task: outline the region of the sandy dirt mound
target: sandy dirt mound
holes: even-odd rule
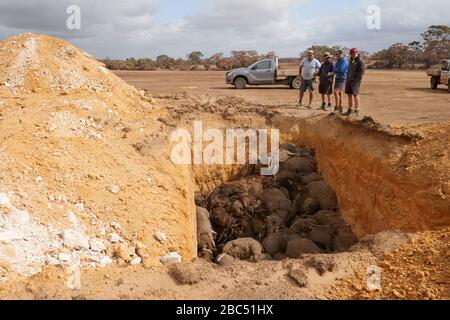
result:
[[[3,41],[0,50],[1,59],[0,66],[0,84],[2,89],[6,89],[17,94],[31,92],[56,92],[64,94],[71,92],[80,92],[84,91],[122,93],[136,91],[132,87],[127,85],[117,77],[112,75],[104,66],[93,57],[86,53],[62,40],[42,35],[27,33],[17,36],[8,38]]]
[[[64,41],[41,35],[25,34],[4,40],[0,46],[0,278],[7,281],[17,275],[32,276],[46,265],[103,267],[112,263],[160,265],[160,259],[171,252],[188,261],[195,255],[195,246],[192,234],[192,216],[193,198],[188,191],[188,170],[173,165],[169,160],[165,146],[165,125],[156,119],[160,116],[151,103],[137,90],[110,73],[96,60]],[[144,155],[135,147],[140,144],[153,146],[152,152]],[[155,238],[158,232],[164,235],[165,242]]]
[[[387,252],[379,259],[378,263],[382,271],[381,290],[367,291],[367,271],[362,269],[356,272],[356,276],[340,281],[334,286],[328,297],[335,299],[414,299],[423,300],[450,299],[450,273],[449,269],[450,261],[450,228],[434,232],[425,232],[414,235],[411,239],[391,252]]]

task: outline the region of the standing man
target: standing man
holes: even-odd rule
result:
[[[314,58],[314,52],[309,49],[307,58],[303,59],[300,64],[299,72],[302,79],[300,89],[299,101],[298,106],[301,107],[302,105],[302,101],[305,93],[309,88],[309,103],[307,108],[311,110],[311,106],[313,99],[314,86],[315,78],[321,66],[320,62]]]
[[[359,96],[361,83],[365,72],[365,65],[363,61],[360,57],[358,49],[352,48],[350,51],[350,60],[349,65],[346,85],[345,92],[348,96],[348,100],[349,108],[345,116],[358,115],[359,111],[360,100]]]
[[[344,56],[343,50],[337,50],[337,60],[335,66],[335,87],[334,91],[335,101],[335,105],[334,112],[338,112],[343,113],[343,92],[345,89],[346,82],[349,64],[348,60]]]
[[[325,111],[331,109],[331,99],[333,83],[335,68],[333,63],[331,54],[327,52],[323,55],[324,62],[320,68],[319,73],[320,78],[319,87],[319,92],[321,95],[322,100],[322,104],[321,109]],[[325,100],[325,96],[327,96],[328,106],[326,104]]]

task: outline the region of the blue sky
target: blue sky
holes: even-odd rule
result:
[[[450,0],[343,0],[339,1],[323,0],[134,0],[130,1],[116,0],[34,0],[0,0],[0,39],[8,36],[30,31],[64,38],[99,58],[154,57],[160,54],[167,54],[176,57],[184,57],[193,50],[201,50],[207,57],[220,51],[227,55],[233,50],[256,50],[261,53],[273,51],[284,57],[292,57],[312,45],[342,45],[348,47],[355,47],[372,52],[385,48],[394,43],[401,42],[407,43],[420,39],[420,33],[433,24],[450,24]],[[81,29],[69,30],[66,25],[67,6],[77,4],[81,9]],[[367,28],[367,8],[375,3],[381,10],[381,30],[371,30]]]

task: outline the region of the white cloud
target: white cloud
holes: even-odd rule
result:
[[[204,29],[220,31],[225,30],[232,30],[238,32],[248,32],[265,30],[271,26],[280,26],[285,25],[289,18],[288,14],[291,7],[295,4],[302,2],[301,0],[229,0],[225,1],[221,0],[216,0],[212,1],[205,1],[205,9],[187,19],[196,29]]]
[[[361,0],[359,4],[337,10],[329,10],[330,1],[322,1],[323,5],[317,5],[319,1],[303,0],[201,0],[202,8],[194,14],[176,17],[171,21],[162,22],[158,20],[159,7],[171,3],[158,0],[111,1],[67,0],[43,0],[31,2],[26,0],[1,0],[0,5],[0,37],[27,31],[41,32],[65,38],[99,57],[155,56],[162,53],[178,56],[183,56],[190,51],[199,49],[207,55],[220,51],[227,53],[234,49],[255,49],[261,52],[275,51],[284,56],[293,56],[311,44],[322,44],[354,46],[371,51],[377,50],[396,42],[407,42],[420,38],[420,34],[431,24],[449,24],[450,0],[395,0]],[[82,30],[78,31],[67,30],[65,23],[67,16],[65,9],[71,4],[78,4],[82,11]],[[372,4],[380,5],[382,17],[382,29],[373,31],[367,29],[365,20],[366,8]],[[304,7],[307,14],[300,12]]]

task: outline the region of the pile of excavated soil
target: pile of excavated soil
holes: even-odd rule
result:
[[[410,239],[391,252],[386,252],[378,257],[377,265],[382,269],[381,278],[381,289],[372,291],[367,289],[367,271],[363,269],[358,270],[354,276],[338,281],[328,294],[328,298],[337,299],[408,299],[426,300],[450,299],[450,228],[432,232],[424,232],[413,235]]]
[[[0,84],[2,88],[17,94],[24,93],[57,92],[63,94],[71,92],[110,92],[114,94],[125,94],[136,91],[119,79],[111,74],[106,68],[93,57],[62,40],[45,36],[26,33],[15,37],[11,37],[2,42],[0,53],[2,60],[0,64],[1,71],[0,76]]]
[[[166,148],[166,126],[157,120],[161,113],[140,92],[110,73],[92,57],[64,41],[45,36],[28,33],[5,39],[0,45],[0,280],[5,282],[17,276],[31,276],[41,271],[43,266],[54,265],[69,268],[72,280],[67,284],[77,288],[78,267],[103,267],[110,264],[159,266],[163,257],[169,254],[183,260],[191,260],[195,255],[195,239],[191,231],[195,218],[187,168],[176,167],[170,162]],[[151,152],[142,154],[142,148],[151,148]],[[155,237],[164,234],[164,241]]]

